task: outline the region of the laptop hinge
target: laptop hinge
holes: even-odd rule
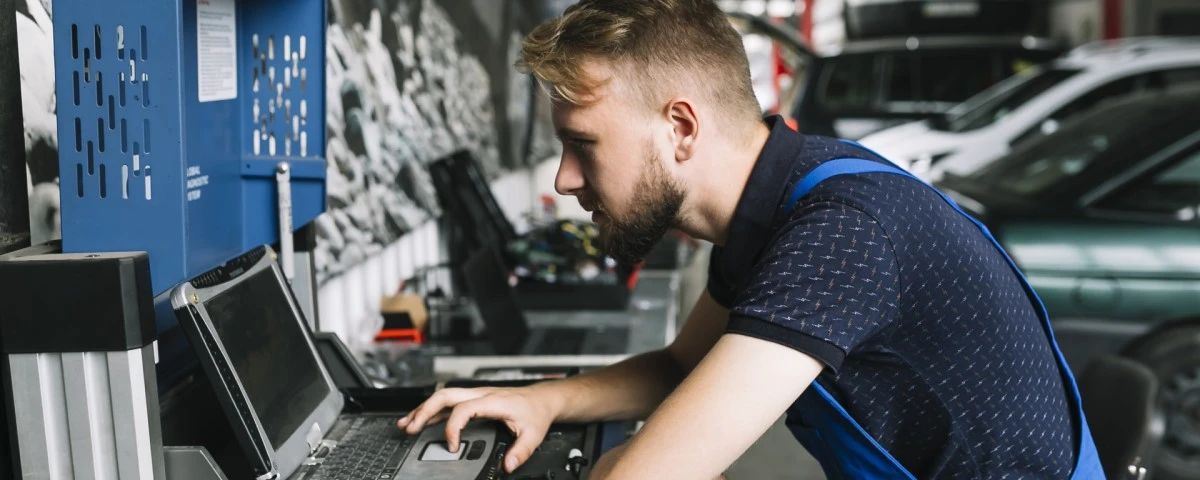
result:
[[[272,470],[256,478],[255,480],[277,480],[279,477],[278,471],[272,467]]]
[[[318,423],[314,423],[306,435],[306,442],[309,447],[309,455],[314,454],[320,446],[323,439],[323,435]]]

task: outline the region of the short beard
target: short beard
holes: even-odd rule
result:
[[[657,154],[651,154],[649,163],[645,168],[635,187],[631,209],[619,219],[605,212],[608,217],[608,224],[601,227],[601,241],[606,253],[619,263],[626,265],[633,265],[644,259],[667,232],[677,224],[684,197],[682,190],[667,174]]]

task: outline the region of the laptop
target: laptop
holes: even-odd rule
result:
[[[628,353],[630,330],[628,326],[596,326],[578,327],[566,326],[544,327],[531,327],[517,301],[516,294],[509,282],[509,274],[498,249],[494,246],[479,249],[471,253],[463,266],[463,278],[469,293],[474,300],[487,330],[491,348],[499,355],[611,355]]]
[[[463,431],[459,452],[449,453],[442,428],[435,426],[413,436],[406,435],[394,425],[405,411],[344,413],[345,399],[320,358],[309,327],[270,247],[263,246],[174,288],[170,301],[233,431],[233,440],[247,461],[221,466],[228,478],[353,479],[396,479],[475,478],[498,472],[513,436],[496,422],[475,420]],[[561,464],[562,460],[550,455],[547,462]]]

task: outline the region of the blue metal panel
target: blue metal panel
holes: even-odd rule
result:
[[[55,3],[56,84],[61,182],[63,248],[67,252],[142,250],[149,252],[156,293],[185,277],[186,242],[184,197],[180,194],[184,171],[181,156],[183,112],[179,108],[181,76],[178,51],[181,5],[175,2],[60,0]]]
[[[291,165],[292,225],[305,225],[325,210],[325,47],[326,2],[322,0],[242,2],[240,49],[248,54],[238,59],[243,72],[249,72],[248,94],[241,97],[242,118],[250,120],[239,133],[243,134],[242,191],[244,212],[243,251],[278,240],[278,211],[275,207],[277,191],[274,176],[275,165],[284,159]],[[254,91],[253,78],[257,73],[259,87]],[[257,154],[255,146],[255,130],[258,134]],[[272,138],[275,144],[271,153]]]
[[[154,291],[156,295],[257,245],[278,242],[277,195],[273,171],[279,160],[292,164],[293,225],[298,229],[325,210],[324,0],[236,0],[236,98],[200,102],[197,4],[216,0],[138,1],[57,0],[55,6],[56,71],[59,117],[64,251],[72,252],[140,250],[149,251]],[[161,318],[160,331],[174,322]]]
[[[184,145],[182,158],[191,188],[180,192],[186,199],[188,243],[186,249],[187,267],[186,276],[172,279],[173,284],[201,273],[241,253],[240,235],[241,213],[244,200],[240,193],[238,169],[243,143],[238,130],[241,125],[238,99],[200,102],[199,89],[197,22],[197,0],[183,0],[181,30],[182,47],[180,67],[183,73],[181,106],[185,113]],[[246,73],[237,70],[237,97],[241,98],[248,93]],[[238,48],[235,55],[242,56],[243,52]],[[239,28],[236,36],[244,36]]]

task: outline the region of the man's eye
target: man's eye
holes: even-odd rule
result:
[[[583,139],[576,139],[578,138],[569,140],[569,141],[573,147],[584,150],[590,150],[594,145],[594,141]]]

